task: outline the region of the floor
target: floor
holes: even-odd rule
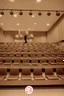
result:
[[[30,94],[30,96],[64,96],[64,88],[34,88],[34,90],[32,94]],[[26,94],[25,92],[25,88],[8,88],[10,89],[6,88],[2,88],[2,90],[0,87],[0,96],[29,96],[29,94]]]

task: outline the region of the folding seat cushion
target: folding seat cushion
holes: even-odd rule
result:
[[[22,55],[23,53],[23,57],[27,57],[28,58],[29,57],[29,53],[27,52],[23,52]]]
[[[40,60],[40,63],[43,65],[48,65],[49,63],[47,58],[46,57],[42,57]]]
[[[18,65],[21,63],[21,59],[17,57],[16,56],[13,60],[13,64]]]
[[[4,60],[3,64],[8,65],[12,64],[12,58],[8,57],[7,56]]]
[[[18,80],[19,76],[19,69],[15,68],[11,68],[13,69],[10,69],[10,71],[9,75],[8,80]]]
[[[6,77],[7,73],[7,69],[4,68],[0,68],[0,80],[4,79]]]
[[[31,65],[36,66],[40,64],[39,60],[37,59],[39,58],[32,58],[31,61]]]
[[[30,52],[30,57],[34,58],[35,56],[36,58],[36,52]]]
[[[45,75],[48,80],[57,80],[59,78],[55,76],[52,68],[46,68],[45,71]]]
[[[3,52],[2,55],[4,57],[8,57],[8,52]]]
[[[0,57],[0,65],[3,64],[3,57]]]
[[[48,57],[49,55],[49,53],[47,52],[45,52],[43,53],[45,57]]]
[[[56,57],[56,53],[51,51],[50,54],[51,57]]]
[[[64,72],[63,68],[56,68],[56,74],[62,79],[64,79]]]
[[[40,68],[34,68],[33,73],[34,80],[35,79],[43,79],[44,81],[44,78],[42,74],[42,69]]]
[[[48,59],[50,64],[52,65],[56,65],[56,62],[54,57],[49,57]]]
[[[37,57],[42,57],[42,52],[37,52]]]
[[[22,68],[22,73],[21,78],[24,79],[31,79],[31,72],[29,68]]]
[[[21,57],[21,52],[15,52],[15,56],[17,57]]]
[[[21,62],[23,66],[24,65],[30,65],[30,59],[28,58],[22,58]]]
[[[0,57],[2,57],[2,52],[0,52]]]
[[[56,64],[60,65],[64,65],[64,58],[62,57],[56,57]]]
[[[10,52],[8,53],[9,57],[14,57],[15,56],[15,52]]]

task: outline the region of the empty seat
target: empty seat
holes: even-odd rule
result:
[[[23,68],[22,70],[22,74],[21,78],[24,79],[31,79],[31,72],[29,68]]]
[[[30,57],[34,58],[35,57],[37,56],[36,53],[37,52],[30,52]]]
[[[3,64],[3,57],[0,57],[0,65]]]
[[[45,70],[45,75],[48,80],[57,80],[59,78],[55,76],[52,68],[48,68],[46,69]]]
[[[24,52],[22,53],[23,57],[29,57],[29,53],[28,52]]]
[[[54,57],[49,57],[48,59],[50,64],[52,65],[56,65],[56,61]]]
[[[3,64],[8,65],[12,64],[12,58],[6,57],[4,60]]]
[[[15,52],[15,56],[17,57],[21,57],[21,52]]]
[[[57,57],[56,60],[56,64],[60,65],[64,65],[64,61],[62,57]]]
[[[63,68],[56,68],[56,74],[62,79],[64,79],[64,72]]]
[[[21,59],[17,57],[16,56],[13,60],[13,64],[18,65],[21,63]]]
[[[15,56],[15,52],[10,52],[8,53],[9,57],[14,57]]]
[[[33,73],[34,80],[35,79],[43,79],[44,81],[44,78],[42,74],[42,69],[40,68],[34,68]]]
[[[31,61],[31,65],[36,66],[40,64],[39,60],[37,59],[39,58],[32,58]]]
[[[41,52],[37,52],[37,57],[42,57],[42,53]]]
[[[30,59],[28,58],[23,58],[21,61],[22,65],[30,65]]]
[[[3,52],[2,55],[4,57],[8,57],[8,52]]]
[[[40,60],[40,63],[43,65],[48,65],[49,63],[47,58],[46,57],[42,57]]]
[[[10,71],[9,75],[8,80],[18,80],[19,76],[19,69],[15,68],[11,68],[13,69],[10,69]]]
[[[4,68],[0,68],[0,80],[4,79],[6,77],[7,73],[7,69]]]

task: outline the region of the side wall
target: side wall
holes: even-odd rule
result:
[[[52,27],[50,31],[49,29],[49,32],[47,34],[47,40],[49,43],[56,42],[63,40],[64,40],[64,14],[59,21],[55,24],[53,28]]]

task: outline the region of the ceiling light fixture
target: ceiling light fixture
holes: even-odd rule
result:
[[[48,10],[47,16],[50,16],[51,14]]]
[[[36,0],[36,3],[39,3],[43,0]]]
[[[19,26],[21,24],[18,23],[15,25]]]
[[[14,14],[12,10],[10,11],[10,15],[13,15]]]
[[[13,3],[14,2],[16,1],[14,0],[8,0],[8,1]]]
[[[60,12],[56,11],[56,16],[60,16]]]
[[[2,10],[0,13],[2,15],[4,15],[4,12]]]
[[[35,26],[37,23],[34,23]]]
[[[22,9],[21,11],[20,9],[19,15],[23,15]]]
[[[32,10],[30,10],[29,15],[32,16]]]
[[[50,24],[48,23],[45,25],[50,26]]]
[[[43,14],[39,11],[38,14],[40,16]]]

